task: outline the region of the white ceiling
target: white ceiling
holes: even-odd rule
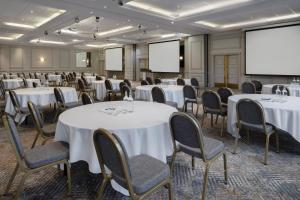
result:
[[[118,5],[119,0],[0,0],[0,43],[31,45],[44,45],[49,46],[58,44],[48,44],[39,41],[59,42],[59,45],[80,48],[96,48],[104,45],[136,43],[162,39],[162,37],[171,38],[177,38],[182,37],[186,34],[190,35],[238,30],[251,27],[276,23],[299,20],[300,18],[300,0],[139,0],[125,1],[123,6]],[[24,27],[18,27],[14,25],[22,24],[27,25]],[[75,23],[75,17],[78,17],[79,23]],[[99,17],[99,22],[96,22],[96,16]],[[6,25],[11,22],[13,26]],[[72,31],[77,33],[72,35]]]

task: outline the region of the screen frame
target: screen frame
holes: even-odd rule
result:
[[[246,70],[247,68],[247,61],[246,63],[247,57],[246,58],[247,52],[247,47],[246,49],[247,38],[247,32],[251,32],[256,31],[265,30],[281,28],[296,26],[300,26],[300,23],[297,23],[295,24],[279,25],[270,27],[260,28],[253,29],[244,31],[245,35],[244,44],[244,50],[245,54],[244,59],[244,75],[247,76],[270,76],[285,77],[300,76],[298,75],[287,75],[269,74],[248,74]]]
[[[157,44],[162,43],[173,42],[178,41],[179,43],[179,57],[180,55],[180,39],[175,39],[173,40],[164,41],[152,42],[148,43],[148,70],[153,73],[171,73],[176,74],[180,73],[180,59],[178,59],[179,65],[179,72],[159,72],[153,71],[151,70],[149,64],[150,64],[149,60],[150,62],[149,51],[149,45],[152,44]]]
[[[122,50],[122,70],[107,70],[106,67],[106,59],[105,62],[105,71],[116,72],[124,72],[124,47],[115,47],[111,48],[106,48],[105,51],[111,49],[117,49],[121,48]],[[106,52],[105,53],[106,55]]]

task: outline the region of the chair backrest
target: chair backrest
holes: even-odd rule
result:
[[[21,78],[21,74],[19,73],[17,73],[17,77],[20,78]]]
[[[184,99],[192,99],[197,100],[197,95],[195,89],[194,90],[193,86],[189,85],[185,85],[183,88]]]
[[[148,81],[144,80],[142,80],[141,83],[142,87],[144,85],[149,85]]]
[[[251,82],[245,82],[243,83],[242,84],[242,93],[247,94],[254,94],[256,93],[256,89],[254,84]]]
[[[31,79],[35,78],[34,77],[32,73],[29,73],[30,80]]]
[[[96,80],[103,80],[101,76],[96,76]]]
[[[50,80],[49,79],[48,73],[44,73],[46,74],[44,75],[46,80]]]
[[[120,82],[119,84],[119,88],[121,91],[121,88],[125,85],[127,84],[124,82]]]
[[[81,76],[81,80],[82,79],[85,86],[88,86],[88,83],[85,77],[83,76]]]
[[[38,87],[38,83],[34,82],[32,82],[33,88],[34,88]]]
[[[40,112],[36,105],[33,102],[29,101],[28,100],[27,106],[28,104],[28,108],[32,117],[37,130],[41,133],[43,132],[42,129],[44,125],[44,121],[43,120]]]
[[[283,88],[285,87],[287,91],[287,95],[290,96],[290,90],[286,87],[283,85],[274,85],[272,88],[272,94],[276,94],[277,86],[282,93]]]
[[[82,79],[78,79],[78,86],[80,90],[84,90],[85,89],[85,85]]]
[[[28,88],[28,84],[26,79],[24,77],[23,79],[23,83],[24,87]]]
[[[23,160],[24,152],[24,151],[19,134],[15,123],[12,117],[8,115],[6,115],[6,118],[8,123],[9,133],[8,133],[10,141],[15,151],[17,159],[20,165],[22,158]]]
[[[178,142],[183,145],[194,148],[199,148],[202,155],[203,160],[205,161],[206,159],[204,149],[204,145],[203,133],[198,121],[196,118],[186,113],[180,112],[176,112],[171,115],[169,120],[169,124],[171,131],[174,148],[176,147],[176,142]]]
[[[146,81],[151,85],[153,84],[152,78],[150,77],[146,77]]]
[[[118,178],[115,180],[122,180],[126,183],[129,179],[131,183],[131,174],[128,162],[128,156],[126,150],[123,145],[119,138],[115,135],[104,129],[98,129],[94,132],[93,136],[93,140],[97,155],[101,169],[102,173],[106,172],[104,165],[105,166],[112,172],[112,176]],[[128,186],[131,187],[130,183]]]
[[[8,79],[7,75],[5,74],[3,74],[3,79]]]
[[[185,83],[184,79],[180,78],[178,78],[177,81],[177,85],[179,85],[184,86],[185,84]]]
[[[36,72],[34,74],[35,79],[39,79],[39,78]]]
[[[240,128],[240,123],[243,124],[261,125],[265,126],[265,120],[264,111],[262,105],[257,101],[256,101],[249,99],[241,99],[237,102],[236,106],[237,118],[238,125]]]
[[[202,102],[204,110],[221,110],[221,105],[222,107],[220,96],[215,92],[211,90],[207,90],[203,92],[202,97]]]
[[[16,112],[19,112],[21,107],[20,104],[19,100],[18,99],[15,91],[13,90],[9,90],[9,95],[12,103]]]
[[[131,83],[128,79],[124,79],[124,81],[131,89],[132,85],[131,87]]]
[[[153,101],[155,102],[162,103],[166,103],[166,100],[164,91],[159,87],[153,87],[151,91]]]
[[[122,96],[123,97],[125,97],[125,94],[128,98],[129,97],[131,92],[131,88],[127,85],[123,85],[125,86],[121,86],[123,87],[121,88],[120,89]]]
[[[221,102],[227,104],[228,102],[228,98],[233,95],[233,93],[231,89],[226,87],[221,87],[223,88],[219,88],[217,91],[217,92],[219,95],[221,99]]]
[[[261,82],[257,80],[252,80],[251,82],[255,85],[256,91],[262,91],[262,88],[263,86]]]
[[[55,87],[54,89],[54,93],[55,97],[57,103],[59,103],[63,105],[65,104],[65,101],[62,90],[59,88]]]
[[[155,84],[161,84],[162,82],[160,78],[155,78],[154,81]]]
[[[113,90],[113,87],[111,82],[108,78],[107,80],[106,78],[105,83],[106,90]]]
[[[199,86],[199,81],[195,78],[191,78],[191,85],[195,87],[199,87],[200,85]]]
[[[83,105],[92,104],[93,104],[93,100],[88,93],[84,92],[83,92],[81,97],[82,99],[82,101]]]
[[[2,97],[5,98],[5,87],[3,81],[4,80],[0,80],[0,88]]]

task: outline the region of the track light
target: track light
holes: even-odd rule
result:
[[[76,22],[74,23],[79,23],[80,21],[79,17],[77,15],[74,20]]]

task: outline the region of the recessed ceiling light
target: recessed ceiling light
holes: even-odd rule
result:
[[[108,6],[104,6],[104,9],[108,8],[106,7]]]
[[[194,23],[198,24],[210,27],[215,28],[219,26],[219,25],[209,22],[205,21],[198,21]]]
[[[35,12],[32,10],[30,10],[30,13],[33,14]]]
[[[174,37],[177,35],[173,33],[171,34],[167,34],[161,35],[161,38],[165,38]]]
[[[174,21],[171,21],[171,24],[174,24]]]
[[[66,10],[60,10],[56,12],[49,17],[36,24],[35,26],[38,27],[44,24],[45,24],[55,18],[66,12]]]
[[[50,44],[65,45],[66,43],[61,41],[57,41],[45,40],[36,39],[29,41],[32,43],[39,43]]]
[[[23,28],[30,29],[34,29],[35,27],[35,26],[24,24],[15,23],[11,22],[4,22],[4,24],[10,26]]]
[[[103,36],[109,34],[111,34],[124,31],[128,30],[133,28],[133,26],[124,26],[126,27],[116,28],[118,29],[113,29],[108,31],[97,33],[98,36]]]
[[[90,14],[94,14],[94,12],[92,11],[90,11]]]
[[[0,35],[0,40],[14,40],[14,38],[8,37],[1,37]]]
[[[86,44],[87,47],[100,48],[111,46],[118,45],[117,43],[110,43],[106,44],[100,45]]]
[[[67,29],[62,29],[61,32],[67,34],[78,34],[78,32]]]

